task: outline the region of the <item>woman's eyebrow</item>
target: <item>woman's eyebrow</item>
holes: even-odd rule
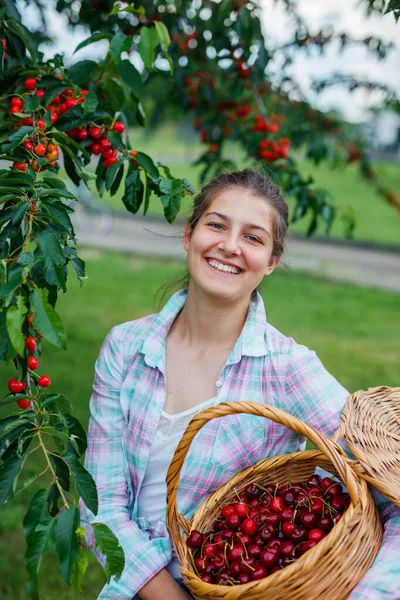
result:
[[[232,222],[232,219],[226,215],[219,213],[215,211],[211,211],[213,212],[206,213],[205,217],[211,216],[214,215],[220,217],[220,218],[229,222]],[[260,230],[267,234],[270,238],[271,237],[270,233],[264,228],[260,226],[255,224],[248,223],[243,225],[246,228],[250,228]]]

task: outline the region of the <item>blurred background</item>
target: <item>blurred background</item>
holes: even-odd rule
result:
[[[148,73],[139,52],[124,53],[141,78],[140,95],[147,121],[140,125],[137,121],[138,104],[123,107],[131,117],[129,129],[130,147],[150,155],[154,161],[168,166],[175,177],[189,180],[196,191],[214,172],[256,164],[266,169],[284,189],[291,212],[290,239],[284,265],[266,281],[262,292],[269,322],[287,335],[315,350],[328,370],[350,391],[382,385],[399,386],[400,340],[400,162],[400,55],[398,13],[385,13],[388,3],[336,0],[327,4],[311,0],[262,1],[258,3],[234,2],[151,3],[156,16],[165,17],[171,36],[171,55],[176,69],[171,81],[169,61],[159,52],[153,69]],[[159,311],[157,289],[184,273],[181,231],[193,197],[184,196],[174,224],[167,225],[161,198],[151,195],[147,215],[128,213],[122,201],[123,188],[111,197],[107,192],[101,198],[92,180],[87,191],[80,187],[81,204],[74,218],[81,258],[85,260],[87,277],[82,288],[71,273],[66,294],[59,297],[58,309],[68,332],[67,352],[43,343],[42,371],[51,374],[54,390],[60,390],[72,401],[77,418],[87,427],[94,363],[104,337],[113,325]],[[140,19],[136,12],[118,14],[110,27],[107,18],[115,2],[10,2],[2,3],[19,15],[32,34],[40,37],[45,60],[56,53],[64,54],[65,63],[108,60],[109,40],[101,40],[72,53],[92,32],[134,29]],[[28,504],[18,497],[2,509],[0,519],[0,596],[6,600],[27,599],[24,560],[25,544],[21,523]],[[240,74],[216,99],[212,81],[200,89],[193,85],[197,72],[189,66],[202,61],[202,70],[212,73],[217,55],[224,59],[222,42],[203,48],[191,19],[207,42],[207,30],[215,41],[223,22],[225,36],[233,39],[243,13],[257,11],[261,30],[253,30],[251,18],[242,22],[244,45],[233,61]],[[81,595],[71,591],[61,577],[52,552],[43,559],[40,589],[44,600],[95,599],[106,579],[92,556]],[[285,115],[278,124],[290,147],[289,154],[272,160],[260,154],[262,140],[246,119],[245,106],[257,106],[264,117]],[[12,364],[0,366],[0,380],[3,390],[14,373]],[[295,168],[306,196],[300,196],[288,165]],[[213,8],[229,10],[222,20]],[[66,171],[61,167],[59,177],[67,179]],[[253,38],[265,40],[263,49]],[[229,126],[233,135],[222,133]],[[93,159],[87,168],[94,171]]]

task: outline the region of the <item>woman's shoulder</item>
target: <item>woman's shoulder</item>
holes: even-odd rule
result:
[[[271,323],[265,322],[265,339],[269,354],[273,356],[286,356],[288,357],[299,352],[313,352],[305,346],[298,342],[292,337],[286,335],[270,324]]]
[[[140,318],[124,322],[120,324],[113,326],[107,337],[112,341],[119,344],[130,344],[139,345],[146,337],[153,323],[157,316],[157,312]]]

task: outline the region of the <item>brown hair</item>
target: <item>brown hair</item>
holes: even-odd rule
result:
[[[229,188],[236,187],[242,188],[256,196],[263,197],[274,209],[275,216],[274,220],[273,243],[272,256],[281,257],[284,251],[288,227],[288,207],[280,191],[269,177],[252,169],[245,170],[219,174],[203,187],[194,199],[192,213],[187,219],[190,226],[190,236],[197,225],[201,217],[209,207],[214,199],[223,191]],[[158,306],[162,305],[167,292],[179,285],[179,289],[189,286],[190,274],[186,268],[184,276],[172,282],[164,284],[157,290],[156,295],[163,291]]]

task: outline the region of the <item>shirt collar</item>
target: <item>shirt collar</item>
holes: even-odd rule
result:
[[[266,339],[266,314],[263,300],[260,293],[256,292],[252,296],[244,326],[227,360],[227,364],[233,364],[239,362],[244,355],[258,357],[268,354]],[[165,356],[166,341],[169,329],[178,314],[185,304],[188,290],[186,288],[177,292],[171,297],[163,308],[156,316],[140,349],[144,356],[146,364],[152,367],[160,367]]]

